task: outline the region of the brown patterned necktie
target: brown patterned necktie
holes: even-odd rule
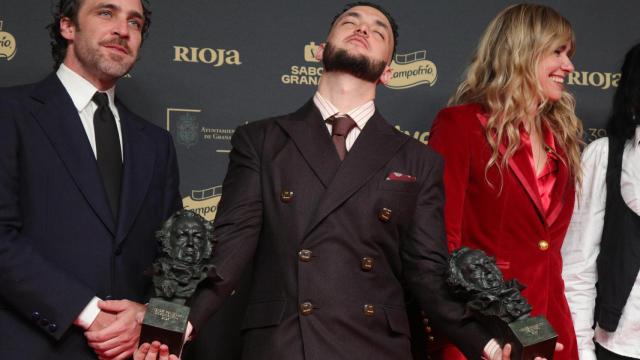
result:
[[[355,121],[348,115],[344,114],[345,115],[335,115],[330,118],[332,123],[332,140],[336,148],[339,157],[341,161],[345,158],[347,152],[346,147],[346,138],[348,134],[356,125]]]

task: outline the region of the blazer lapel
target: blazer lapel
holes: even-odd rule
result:
[[[323,196],[305,234],[309,234],[322,220],[343,203],[353,194],[364,185],[383,167],[392,159],[403,144],[411,138],[399,133],[385,121],[377,110],[367,123],[336,173],[329,187]]]
[[[515,175],[521,185],[528,195],[535,206],[542,222],[546,222],[546,218],[538,191],[536,178],[527,153],[524,149],[518,149],[508,161],[508,165]],[[485,129],[486,129],[488,118],[484,115],[477,112],[477,117]],[[499,149],[501,156],[504,156],[506,149],[505,145],[501,142]]]
[[[123,173],[118,224],[117,230],[116,243],[120,243],[126,236],[147,194],[153,173],[153,169],[155,165],[155,145],[152,141],[144,132],[145,124],[141,121],[137,120],[133,114],[120,103],[116,102],[120,119],[123,143]]]
[[[278,124],[286,131],[305,160],[315,174],[326,188],[329,186],[340,165],[340,161],[328,131],[320,113],[315,106],[311,99],[300,109],[286,118],[278,121]]]
[[[115,236],[116,230],[115,222],[109,206],[97,165],[96,159],[76,109],[66,90],[55,74],[51,75],[38,85],[31,96],[34,102],[30,111],[46,135],[77,186],[91,207],[109,231]]]

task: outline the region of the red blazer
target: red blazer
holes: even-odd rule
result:
[[[559,335],[559,340],[566,348],[555,355],[555,359],[578,359],[574,329],[564,292],[564,284],[561,275],[562,266],[561,247],[572,214],[575,193],[574,180],[564,163],[560,161],[549,209],[544,211],[538,194],[536,178],[529,159],[530,148],[523,147],[516,152],[502,171],[502,180],[496,167],[490,168],[485,177],[485,167],[491,155],[491,149],[485,137],[485,127],[487,116],[480,105],[471,104],[446,108],[438,113],[431,130],[429,145],[445,158],[445,223],[450,251],[463,246],[482,249],[495,258],[506,279],[516,278],[528,287],[522,293],[533,307],[532,316],[545,315]],[[558,148],[557,152],[564,159],[565,153]]]

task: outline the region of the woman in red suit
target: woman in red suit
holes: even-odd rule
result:
[[[553,9],[540,5],[522,4],[505,8],[489,25],[482,37],[463,81],[450,101],[450,106],[439,112],[431,128],[430,145],[445,158],[445,220],[450,251],[465,246],[482,249],[495,258],[506,279],[516,278],[528,287],[522,293],[533,307],[532,316],[544,315],[558,333],[565,350],[556,353],[554,359],[578,360],[575,335],[561,277],[562,263],[560,249],[573,211],[575,188],[580,172],[579,149],[583,127],[575,114],[574,98],[565,91],[563,83],[574,68],[570,60],[574,50],[574,36],[570,23]],[[453,346],[445,346],[443,359],[465,359]]]

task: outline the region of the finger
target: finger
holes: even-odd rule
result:
[[[151,346],[149,343],[143,343],[135,352],[133,358],[135,360],[144,360],[145,357],[149,350]]]
[[[502,356],[503,360],[509,360],[510,358],[511,350],[511,346],[508,342],[503,348],[502,352]]]
[[[120,345],[114,347],[102,352],[102,355],[112,358],[123,358],[121,354],[127,354],[126,358],[132,354],[135,349],[135,344],[130,341],[124,341],[120,340]]]
[[[98,301],[98,307],[102,310],[112,312],[120,312],[128,308],[129,307],[129,303],[127,300],[102,300]]]
[[[563,350],[564,349],[564,345],[562,344],[563,343],[557,342],[555,347],[555,351],[558,352]]]
[[[129,347],[124,349],[119,355],[113,358],[113,360],[122,360],[129,359],[134,352],[136,347],[130,346]]]
[[[158,352],[160,347],[160,343],[157,341],[153,341],[149,350],[149,351],[144,359],[145,360],[153,360],[157,359]]]
[[[159,360],[169,360],[169,349],[167,345],[163,344],[160,346],[159,353]]]
[[[84,333],[89,342],[94,343],[104,342],[114,338],[120,335],[126,331],[128,322],[126,318],[120,318],[108,326],[103,329],[95,331],[88,331]]]

